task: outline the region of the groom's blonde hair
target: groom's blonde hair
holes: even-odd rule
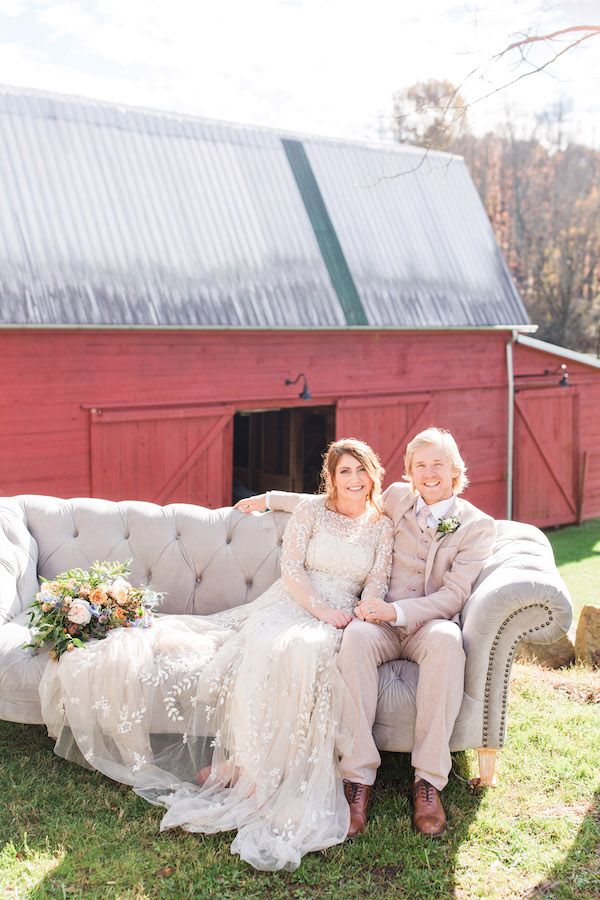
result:
[[[381,515],[382,509],[381,495],[382,489],[382,482],[385,471],[376,452],[367,443],[355,438],[343,438],[333,442],[329,445],[325,454],[321,473],[320,490],[327,495],[327,500],[334,504],[336,499],[335,474],[339,459],[345,454],[351,455],[363,466],[367,474],[373,483],[368,499]]]
[[[411,490],[416,491],[412,475],[412,466],[414,454],[419,450],[432,446],[440,447],[449,461],[453,470],[452,489],[454,494],[461,494],[469,484],[469,480],[466,474],[467,466],[462,458],[456,441],[450,432],[436,427],[429,427],[415,436],[408,444],[404,458],[405,480],[409,481]]]

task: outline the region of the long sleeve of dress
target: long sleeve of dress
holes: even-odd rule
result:
[[[312,535],[319,507],[319,500],[315,496],[301,501],[297,506],[288,523],[284,535],[282,548],[281,571],[283,582],[297,602],[311,614],[316,616],[316,611],[322,600],[305,568],[306,555],[308,544]]]
[[[387,593],[391,574],[393,550],[393,525],[391,519],[385,515],[380,520],[381,531],[372,569],[367,577],[361,596],[361,600],[383,600]]]
[[[272,490],[268,492],[269,496],[269,508],[272,510],[293,513],[300,503],[304,500],[314,498],[314,495]]]

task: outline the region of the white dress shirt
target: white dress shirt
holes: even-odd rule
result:
[[[454,494],[450,497],[429,506],[429,515],[427,519],[427,523],[428,527],[434,527],[446,516],[453,504],[455,499]],[[401,606],[402,600],[393,602],[396,612],[396,619],[393,624],[397,626],[402,626],[406,624],[406,620]],[[423,499],[419,494],[414,508],[417,515],[419,511],[426,503]]]

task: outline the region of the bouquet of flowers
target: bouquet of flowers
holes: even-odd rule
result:
[[[42,579],[41,588],[32,605],[30,616],[33,638],[25,647],[37,650],[46,645],[50,645],[50,658],[56,660],[65,652],[80,648],[92,638],[104,639],[112,629],[119,627],[148,627],[152,624],[154,608],[161,602],[163,595],[149,589],[134,588],[125,578],[130,572],[130,561],[124,563],[96,562],[86,571],[78,568],[69,570],[56,576],[53,580]]]

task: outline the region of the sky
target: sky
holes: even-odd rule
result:
[[[478,134],[511,120],[524,134],[531,130],[536,114],[562,103],[572,137],[600,149],[600,35],[565,54],[544,72],[528,75],[511,88],[496,90],[561,50],[565,43],[539,48],[529,61],[518,66],[516,53],[491,65],[492,56],[524,34],[543,34],[575,24],[600,24],[600,0],[423,0],[416,4],[398,0],[97,0],[0,0],[0,84],[71,94],[122,104],[303,132],[358,139],[388,138],[394,92],[419,80],[446,79],[459,86],[469,106],[470,127]]]

